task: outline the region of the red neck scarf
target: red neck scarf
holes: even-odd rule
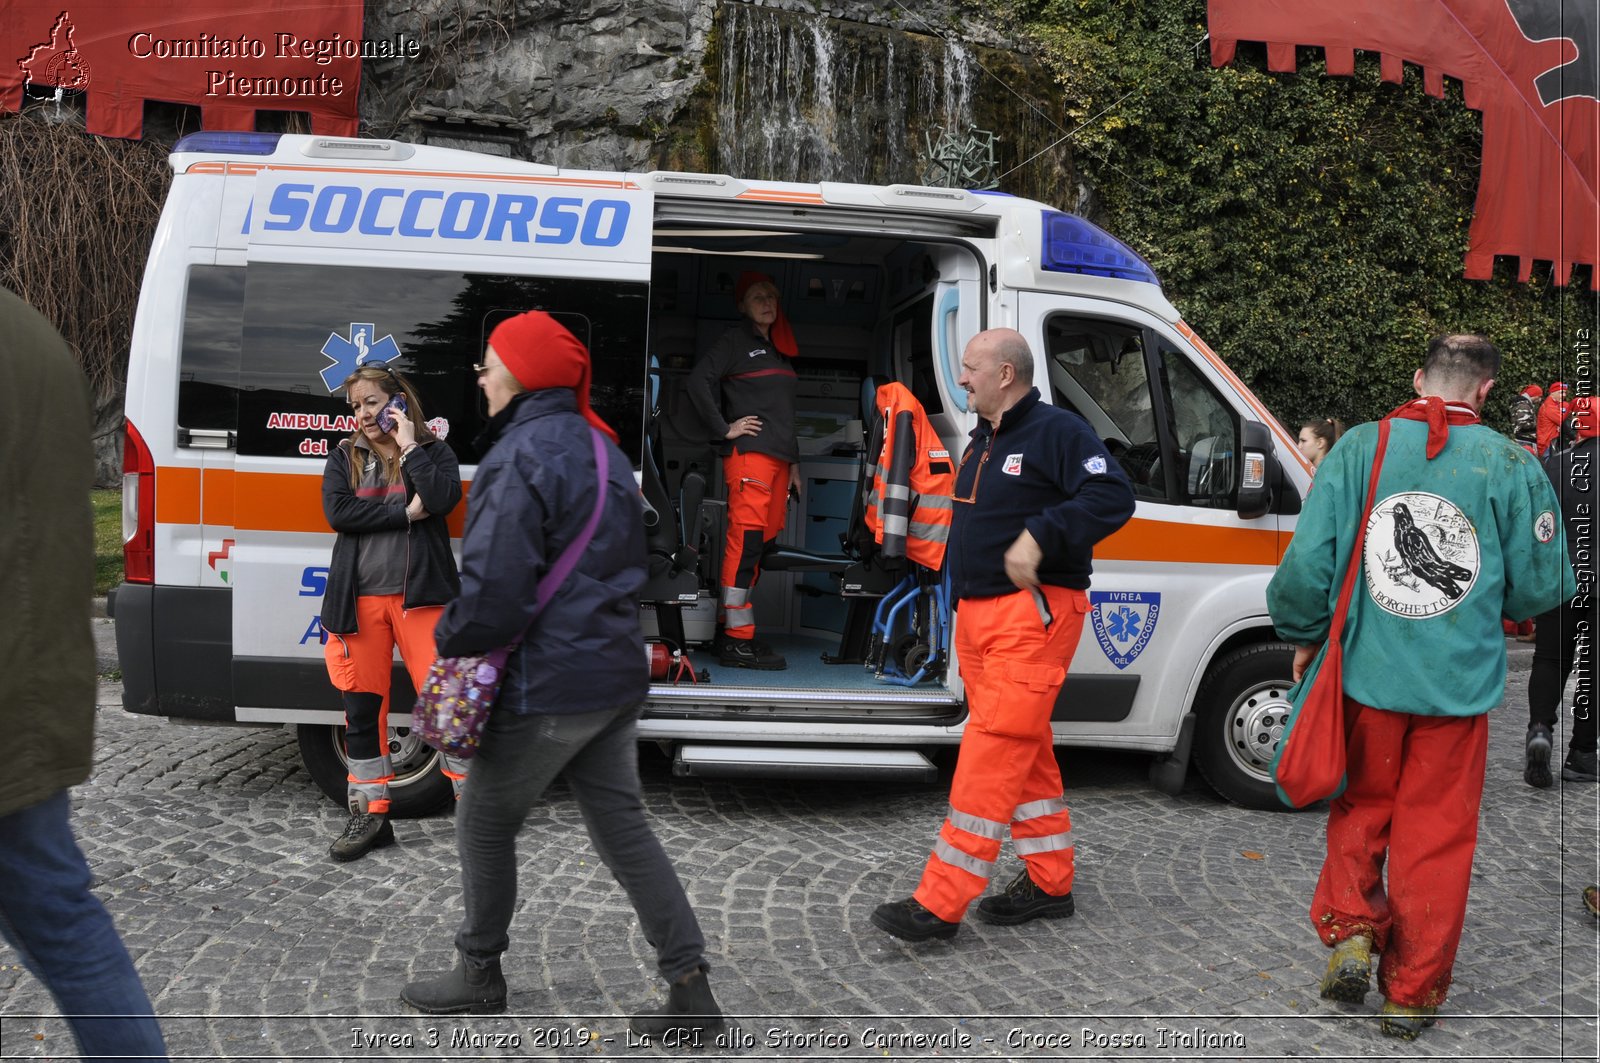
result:
[[[1438,396],[1427,396],[1403,404],[1388,414],[1385,419],[1395,418],[1427,422],[1428,434],[1425,452],[1427,460],[1435,458],[1445,447],[1450,426],[1475,424],[1480,422],[1479,414],[1463,402],[1448,402]]]

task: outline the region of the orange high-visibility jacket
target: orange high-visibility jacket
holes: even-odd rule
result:
[[[920,402],[902,384],[892,383],[878,387],[874,405],[881,419],[882,447],[865,472],[874,481],[866,502],[866,522],[888,558],[905,557],[934,571],[941,568],[953,517],[954,466],[948,451],[929,421]]]

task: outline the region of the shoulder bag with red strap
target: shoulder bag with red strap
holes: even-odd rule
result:
[[[1380,421],[1365,508],[1356,527],[1355,542],[1337,605],[1332,617],[1323,659],[1300,705],[1292,712],[1271,768],[1280,799],[1291,808],[1302,808],[1317,801],[1342,794],[1346,780],[1346,737],[1345,702],[1342,680],[1342,634],[1355,584],[1361,571],[1366,527],[1373,506],[1390,427],[1389,418]]]

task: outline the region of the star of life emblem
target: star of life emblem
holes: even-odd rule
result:
[[[1105,457],[1100,455],[1096,455],[1083,462],[1083,468],[1092,475],[1097,475],[1104,474],[1107,470],[1107,462]]]
[[[330,394],[338,390],[345,379],[363,365],[370,363],[389,364],[401,358],[401,350],[391,334],[375,340],[375,326],[371,323],[351,322],[347,338],[331,331],[320,352],[333,362],[321,370],[320,375]]]
[[[1119,670],[1127,668],[1144,650],[1152,638],[1159,617],[1161,596],[1159,592],[1123,591],[1091,591],[1089,596],[1091,605],[1090,620],[1097,641],[1109,661]]]

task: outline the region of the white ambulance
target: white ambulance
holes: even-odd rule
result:
[[[653,682],[640,734],[669,752],[680,774],[933,774],[927,753],[958,742],[966,709],[933,594],[888,617],[841,542],[859,541],[861,452],[872,423],[871,383],[898,380],[919,399],[956,460],[975,421],[957,381],[964,343],[982,328],[1013,326],[1031,341],[1043,398],[1084,415],[1128,472],[1139,501],[1134,519],[1097,549],[1089,618],[1053,719],[1059,744],[1151,753],[1154,784],[1175,792],[1192,756],[1215,790],[1244,806],[1277,808],[1267,768],[1286,713],[1291,653],[1273,634],[1263,596],[1311,480],[1292,438],[1181,318],[1142,259],[1086,220],[1025,199],[946,188],[760,182],[707,173],[586,173],[395,141],[204,132],[181,140],[170,159],[175,175],[147,264],[129,363],[124,490],[126,580],[112,599],[127,710],[177,719],[296,727],[308,773],[337,802],[345,797],[341,712],[324,670],[318,618],[332,544],[318,492],[325,456],[351,428],[338,384],[361,361],[386,361],[417,384],[431,425],[459,455],[469,492],[483,412],[471,369],[499,319],[534,307],[555,313],[593,352],[593,405],[620,433],[645,488],[654,573],[644,624],[688,660]],[[772,275],[798,337],[803,495],[789,510],[786,565],[774,557],[755,593],[759,630],[790,662],[785,672],[723,669],[706,647],[715,632],[718,460],[680,389],[693,362],[736,320],[733,285],[746,269]],[[449,796],[433,754],[406,729],[410,686],[397,663],[390,746],[400,814],[425,812]],[[675,503],[710,482],[710,504]]]

